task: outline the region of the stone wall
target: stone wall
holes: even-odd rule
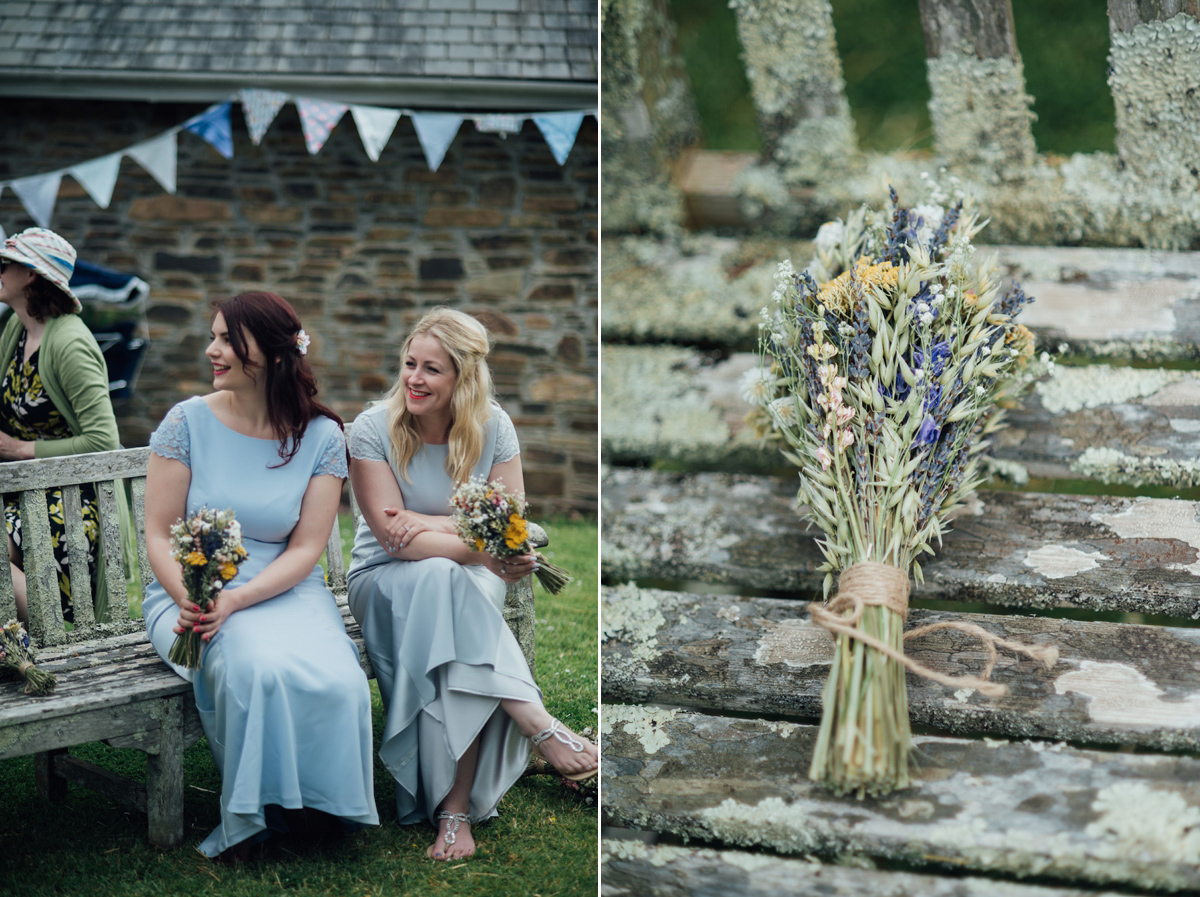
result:
[[[294,304],[314,342],[310,354],[326,401],[348,420],[389,385],[398,371],[398,350],[408,326],[429,306],[449,304],[480,316],[493,336],[491,363],[499,400],[514,419],[521,439],[527,489],[534,514],[597,512],[597,127],[589,116],[565,165],[560,167],[533,123],[504,139],[464,124],[437,173],[428,169],[409,118],[402,119],[377,164],[368,159],[348,113],[317,156],[307,153],[294,105],[286,105],[258,147],[251,142],[234,104],[234,157],[228,161],[192,133],[178,134],[178,193],[169,195],[131,159],[125,158],[110,207],[101,210],[69,176],[64,177],[51,227],[73,243],[83,259],[140,275],[152,287],[147,316],[150,347],[134,398],[118,404],[123,443],[140,446],[173,403],[211,388],[204,352],[212,303],[249,288],[275,290]],[[158,135],[204,108],[196,105],[5,99],[5,126],[0,131],[0,178],[20,177],[70,166]],[[10,234],[33,224],[11,190],[0,196],[0,223]]]

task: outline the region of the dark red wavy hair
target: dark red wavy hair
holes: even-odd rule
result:
[[[242,293],[215,305],[213,314],[221,313],[226,325],[231,348],[249,375],[257,379],[257,365],[249,360],[246,335],[252,336],[264,356],[265,379],[268,419],[280,443],[279,452],[283,464],[288,463],[296,453],[310,421],[317,416],[328,417],[344,428],[343,420],[331,409],[316,400],[318,389],[315,376],[306,358],[297,348],[297,337],[302,324],[291,305],[277,294],[263,291]]]

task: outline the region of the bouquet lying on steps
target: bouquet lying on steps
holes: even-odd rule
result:
[[[881,795],[907,786],[910,737],[905,668],[946,684],[1002,695],[1004,687],[987,680],[992,664],[978,677],[947,677],[919,665],[903,654],[903,640],[936,628],[959,628],[983,639],[994,660],[997,644],[1054,665],[1056,649],[1006,642],[971,624],[941,623],[904,633],[910,578],[923,582],[919,558],[939,542],[951,511],[982,482],[981,457],[1001,423],[1002,411],[1037,375],[1033,334],[1015,320],[1029,299],[1017,286],[1000,296],[994,261],[973,268],[971,238],[984,226],[959,203],[904,209],[892,189],[892,214],[863,210],[821,227],[816,239],[817,257],[802,274],[782,262],[760,332],[761,367],[750,382],[751,424],[800,469],[799,501],[822,532],[825,604],[811,604],[812,619],[835,634],[835,655],[823,698],[823,714],[810,777],[841,793]],[[837,594],[829,598],[835,572],[840,573]]]
[[[0,631],[0,674],[25,679],[26,683],[24,690],[26,694],[37,695],[48,695],[54,692],[57,685],[56,677],[52,673],[39,669],[34,663],[34,653],[29,636],[21,623],[16,620],[10,620]]]

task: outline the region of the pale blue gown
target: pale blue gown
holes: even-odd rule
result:
[[[498,703],[505,698],[541,703],[541,697],[520,647],[502,616],[506,584],[482,565],[465,566],[443,557],[409,562],[389,557],[363,519],[358,527],[348,579],[349,605],[361,628],[388,716],[379,755],[395,781],[399,821],[405,824],[430,819],[454,782],[457,762],[478,734],[481,744],[470,799],[471,820],[478,823],[497,815],[497,804],[526,768],[531,746]],[[454,487],[445,469],[447,445],[423,445],[407,468],[411,482],[397,476],[405,508],[423,514],[448,516]],[[354,459],[390,461],[390,442],[386,433],[386,406],[379,404],[359,415],[349,430],[350,455]],[[514,458],[520,451],[512,424],[503,410],[493,404],[487,427],[486,446],[472,475],[486,477],[494,464]],[[371,496],[355,495],[360,507],[371,501]]]
[[[373,796],[371,700],[368,683],[321,569],[317,567],[295,588],[230,615],[203,652],[199,671],[171,666],[192,683],[202,725],[222,780],[221,825],[198,846],[209,857],[267,830],[266,806],[314,808],[338,817],[351,825],[379,823]],[[293,460],[279,467],[278,440],[247,437],[224,426],[200,397],[177,404],[150,438],[152,453],[184,463],[192,470],[186,505],[189,515],[204,506],[215,510],[234,509],[249,556],[228,588],[247,582],[283,552],[299,519],[301,500],[313,475],[347,476],[344,435],[334,421],[320,415],[312,420]],[[143,612],[150,639],[164,661],[174,641],[179,608],[156,582],[146,590]]]

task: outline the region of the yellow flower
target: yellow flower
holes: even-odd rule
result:
[[[484,540],[480,537],[476,537],[475,542],[475,551],[483,551],[485,546]]]
[[[505,534],[505,543],[510,549],[519,550],[526,540],[528,536],[526,522],[519,514],[512,514],[509,518],[509,525]]]
[[[1018,353],[1018,358],[1021,364],[1026,363],[1034,354],[1036,340],[1034,334],[1024,325],[1016,325],[1015,327],[1007,331],[1005,335],[1005,343]]]
[[[237,575],[237,567],[232,561],[228,561],[220,565],[219,572],[222,579],[227,582],[232,580]]]
[[[855,308],[855,292],[851,285],[852,278],[856,278],[861,284],[864,290],[875,286],[885,293],[895,288],[898,281],[899,269],[886,262],[876,265],[871,263],[870,259],[864,256],[856,261],[853,271],[847,270],[832,280],[821,286],[817,300],[835,312],[847,314]]]
[[[185,557],[184,562],[192,566],[203,566],[207,563],[207,559],[203,552],[197,550],[193,550]]]

